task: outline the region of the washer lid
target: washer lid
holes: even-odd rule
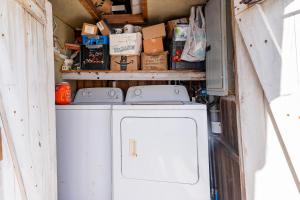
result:
[[[123,93],[121,89],[117,88],[85,88],[79,90],[76,95],[74,101],[75,104],[92,103],[92,104],[99,103],[120,103],[124,101]]]
[[[150,102],[154,104],[165,102],[190,102],[190,99],[187,91],[185,87],[184,86],[172,85],[152,85],[150,86],[140,86],[130,87],[128,90],[126,97],[126,103],[131,103],[140,104]]]

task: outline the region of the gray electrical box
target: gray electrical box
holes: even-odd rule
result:
[[[206,66],[207,88],[209,95],[220,96],[226,96],[234,91],[233,52],[232,26],[231,15],[231,5],[230,0],[209,0],[205,8],[206,25],[207,35],[207,41],[208,49],[206,61]]]

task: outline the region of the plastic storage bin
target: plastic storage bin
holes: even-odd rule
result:
[[[107,36],[91,36],[83,35],[82,38],[82,44],[85,45],[108,45],[109,43],[109,37]]]
[[[205,69],[205,61],[199,62],[189,62],[180,60],[183,49],[184,49],[185,41],[172,41],[170,47],[170,68],[176,70],[197,70],[204,71]]]
[[[81,45],[80,59],[81,67],[82,70],[109,70],[109,49],[108,45]]]

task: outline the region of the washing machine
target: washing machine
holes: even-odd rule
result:
[[[190,102],[189,96],[185,87],[179,86],[163,85],[165,86],[145,86],[131,87],[128,91],[124,105],[114,105],[112,113],[113,166],[113,200],[210,200],[209,164],[208,147],[207,113],[205,105]]]
[[[85,89],[80,89],[77,93],[73,104],[64,106],[56,106],[57,140],[58,176],[58,200],[111,200],[111,181],[111,161],[111,113],[112,105],[124,102],[123,94],[120,88],[87,88]]]

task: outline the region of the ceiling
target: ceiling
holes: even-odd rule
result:
[[[166,21],[166,20],[178,18],[178,17],[189,16],[190,11],[190,7],[193,5],[197,5],[202,4],[206,2],[206,0],[147,0],[148,14],[148,18],[149,22],[153,23],[158,22]]]
[[[94,22],[94,20],[91,16],[85,9],[78,0],[48,0],[52,3],[53,11],[53,15],[54,15],[62,21],[67,24],[73,28],[81,28],[83,23],[86,22]]]
[[[149,22],[154,23],[159,22],[178,17],[184,16],[188,16],[190,7],[193,5],[201,4],[206,2],[206,0],[147,0],[148,8],[148,18]],[[73,28],[80,28],[84,22],[89,22],[93,23],[95,21],[91,16],[85,9],[78,0],[48,0],[52,3],[53,9],[53,14],[58,18]]]

